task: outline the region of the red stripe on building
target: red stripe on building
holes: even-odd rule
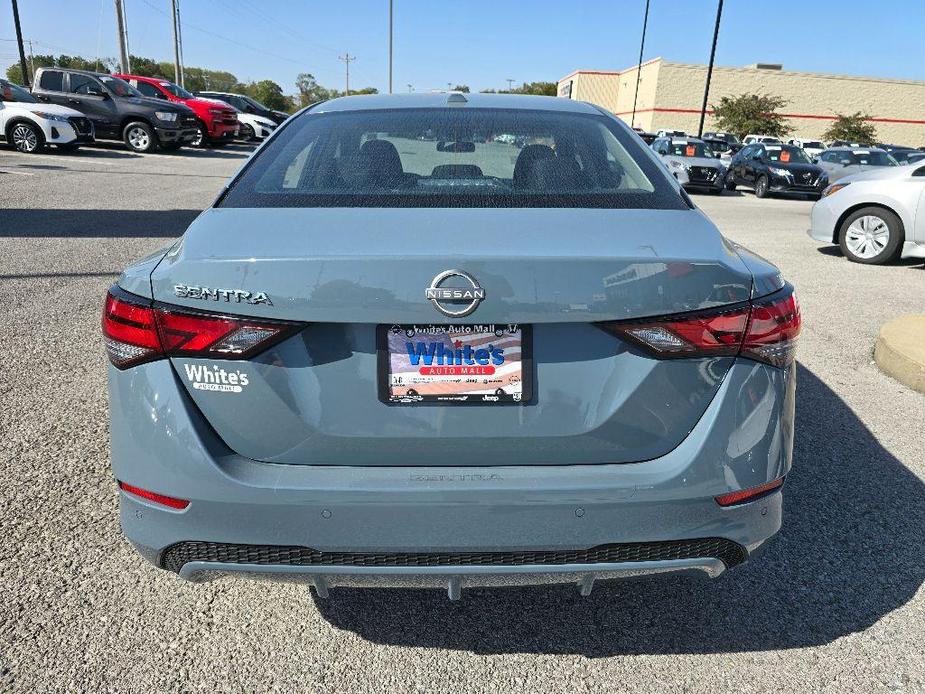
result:
[[[905,124],[925,125],[925,120],[878,117],[869,117],[864,120],[873,122]],[[647,109],[636,109],[636,114],[651,112],[682,113],[697,114],[701,113],[700,109],[676,108],[649,108]],[[837,116],[809,114],[794,114],[784,113],[780,116],[787,118],[798,119],[837,120]],[[632,114],[632,110],[614,113],[618,116]],[[705,112],[708,116],[713,114],[713,110],[708,110]]]

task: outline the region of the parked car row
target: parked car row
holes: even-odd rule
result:
[[[121,140],[130,150],[141,153],[163,150],[174,150],[184,146],[219,146],[235,139],[260,140],[268,137],[289,115],[271,110],[245,95],[222,92],[191,93],[168,80],[127,74],[109,74],[53,67],[37,69],[32,92],[0,78],[0,136],[19,151],[27,153],[39,152],[51,144],[61,151],[76,150],[80,145],[98,140]]]

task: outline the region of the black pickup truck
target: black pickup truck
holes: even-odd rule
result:
[[[151,152],[160,147],[164,149],[176,149],[195,140],[198,134],[197,121],[194,112],[184,105],[144,97],[126,82],[109,74],[61,68],[41,68],[36,72],[32,94],[40,101],[69,107],[81,112],[93,122],[97,139],[122,140],[130,150],[137,152]]]

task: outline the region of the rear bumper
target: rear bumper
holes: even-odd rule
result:
[[[741,560],[781,528],[781,492],[738,506],[720,509],[713,496],[777,479],[789,471],[792,446],[794,369],[784,371],[747,361],[734,363],[710,406],[689,436],[669,454],[647,462],[607,465],[440,467],[356,467],[288,465],[254,462],[230,451],[193,407],[168,362],[162,360],[124,371],[110,370],[113,474],[128,484],[191,501],[184,511],[168,509],[120,492],[122,531],[148,560],[193,581],[224,575],[245,575],[326,586],[355,585],[426,585],[455,591],[461,586],[580,582],[664,572],[693,572],[714,577],[735,563],[725,551],[702,549],[662,554],[600,554],[601,546],[699,542],[712,538],[741,548]],[[221,553],[186,553],[179,563],[173,546],[190,541],[230,545]],[[295,553],[334,553],[340,558],[292,561]],[[498,552],[519,555],[517,560],[471,557]],[[438,559],[407,559],[410,553],[451,555]],[[536,559],[536,553],[556,552],[555,563]],[[376,555],[372,557],[343,559],[344,553]]]

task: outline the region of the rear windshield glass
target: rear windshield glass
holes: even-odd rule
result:
[[[779,146],[765,146],[767,160],[773,162],[810,164],[812,161],[802,148],[790,145],[783,145]]]
[[[857,150],[859,151],[844,152],[839,154],[842,163],[849,165],[880,166],[895,166],[899,163],[890,155],[883,151],[873,151]]]
[[[351,111],[325,114],[306,113],[290,122],[251,162],[220,203],[227,207],[321,207],[325,206],[426,207],[584,207],[684,209],[686,205],[657,163],[644,153],[643,144],[633,134],[604,116],[528,110],[448,108]]]

